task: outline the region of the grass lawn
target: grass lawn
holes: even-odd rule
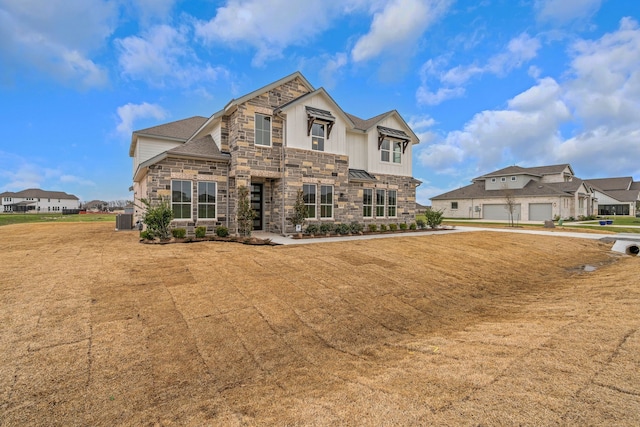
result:
[[[60,222],[88,222],[111,221],[115,221],[116,214],[103,213],[95,214],[87,214],[65,215],[55,213],[39,214],[27,214],[5,213],[0,215],[0,226],[23,223]]]

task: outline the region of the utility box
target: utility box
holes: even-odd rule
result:
[[[116,229],[117,231],[126,230],[132,230],[133,228],[133,215],[131,214],[119,214],[117,215],[116,216]]]

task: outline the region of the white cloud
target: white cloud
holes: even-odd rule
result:
[[[340,70],[347,65],[348,59],[347,55],[341,52],[336,54],[332,57],[325,59],[325,66],[321,69],[319,73],[322,80],[325,86],[330,89],[334,87],[336,83],[336,75],[339,74]]]
[[[155,104],[146,103],[136,104],[129,103],[123,106],[117,108],[117,114],[120,121],[115,129],[123,135],[130,136],[133,130],[133,124],[137,119],[144,118],[153,118],[159,120],[163,120],[169,115],[163,108]]]
[[[486,74],[491,74],[499,76],[504,76],[515,69],[521,67],[527,62],[535,58],[541,45],[538,39],[523,33],[509,41],[504,51],[492,56],[482,65],[477,64],[461,65],[449,69],[445,69],[449,59],[445,57],[428,60],[422,67],[420,74],[422,82],[416,93],[416,97],[419,103],[429,105],[437,105],[448,99],[460,97],[465,94],[464,85],[475,76]],[[439,86],[437,90],[430,89],[433,86]]]
[[[182,87],[189,87],[200,82],[214,81],[221,76],[225,76],[229,73],[222,67],[213,67],[208,64],[200,64],[197,57],[189,45],[188,29],[186,27],[174,28],[168,25],[157,25],[146,31],[140,36],[130,36],[123,39],[117,39],[115,42],[119,52],[119,63],[123,76],[133,79],[140,79],[152,86],[160,87],[176,85]]]
[[[399,50],[407,48],[412,49],[415,43],[431,24],[445,13],[451,3],[449,0],[393,0],[388,2],[382,11],[375,13],[369,32],[358,40],[352,50],[351,55],[354,62],[366,61],[378,56],[384,52],[395,53]]]
[[[91,59],[90,54],[101,47],[114,30],[117,18],[117,7],[114,3],[99,0],[91,2],[80,0],[53,0],[45,2],[34,0],[0,0],[0,53],[5,69],[10,68],[13,73],[18,73],[21,69],[34,67],[60,81],[86,87],[104,85],[108,79],[106,70]]]
[[[195,27],[196,35],[212,46],[222,43],[228,45],[248,45],[258,50],[253,61],[255,65],[260,65],[268,60],[280,57],[284,49],[291,45],[303,45],[309,40],[329,27],[333,17],[337,11],[348,6],[351,2],[341,5],[337,3],[318,0],[299,1],[295,0],[275,0],[267,2],[262,0],[228,0],[225,6],[218,8],[215,17],[206,22],[201,21],[196,23]],[[277,10],[277,17],[273,16]]]
[[[537,14],[537,18],[541,21],[549,22],[557,24],[565,24],[573,21],[591,17],[600,7],[602,0],[536,0],[534,8]]]
[[[165,22],[169,19],[176,0],[128,0],[131,2],[126,4],[132,6],[142,22],[147,23],[155,21]]]

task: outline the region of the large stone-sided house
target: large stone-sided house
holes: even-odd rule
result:
[[[297,72],[232,101],[209,117],[193,117],[133,132],[129,153],[133,160],[133,187],[137,220],[142,214],[140,199],[156,200],[169,198],[174,214],[173,226],[186,227],[190,235],[195,227],[203,225],[211,229],[218,225],[227,226],[232,232],[237,229],[236,210],[238,190],[242,185],[250,189],[251,204],[256,216],[253,229],[285,234],[295,231],[290,221],[298,190],[303,190],[310,223],[334,222],[387,223],[411,222],[415,220],[415,193],[419,182],[412,177],[412,149],[420,141],[397,111],[393,110],[365,120],[344,112],[323,88],[315,89],[301,73]]]
[[[470,185],[431,198],[433,209],[444,211],[444,216],[454,218],[478,218],[496,220],[509,220],[509,204],[513,205],[513,219],[525,221],[542,221],[557,218],[576,218],[596,213],[596,203],[590,185],[575,176],[573,170],[569,164],[531,167],[510,166],[473,179]]]
[[[58,191],[49,191],[38,189],[28,189],[17,192],[6,192],[0,193],[0,212],[42,213],[47,213],[52,212],[61,213],[66,210],[75,210],[80,208],[80,202],[77,196]]]

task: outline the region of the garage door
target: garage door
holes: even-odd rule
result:
[[[509,220],[509,212],[508,208],[506,204],[483,204],[483,219],[502,220]],[[521,220],[521,204],[515,204],[513,212],[513,220]]]
[[[552,220],[552,203],[529,203],[529,220],[538,220],[542,221],[547,220]]]

